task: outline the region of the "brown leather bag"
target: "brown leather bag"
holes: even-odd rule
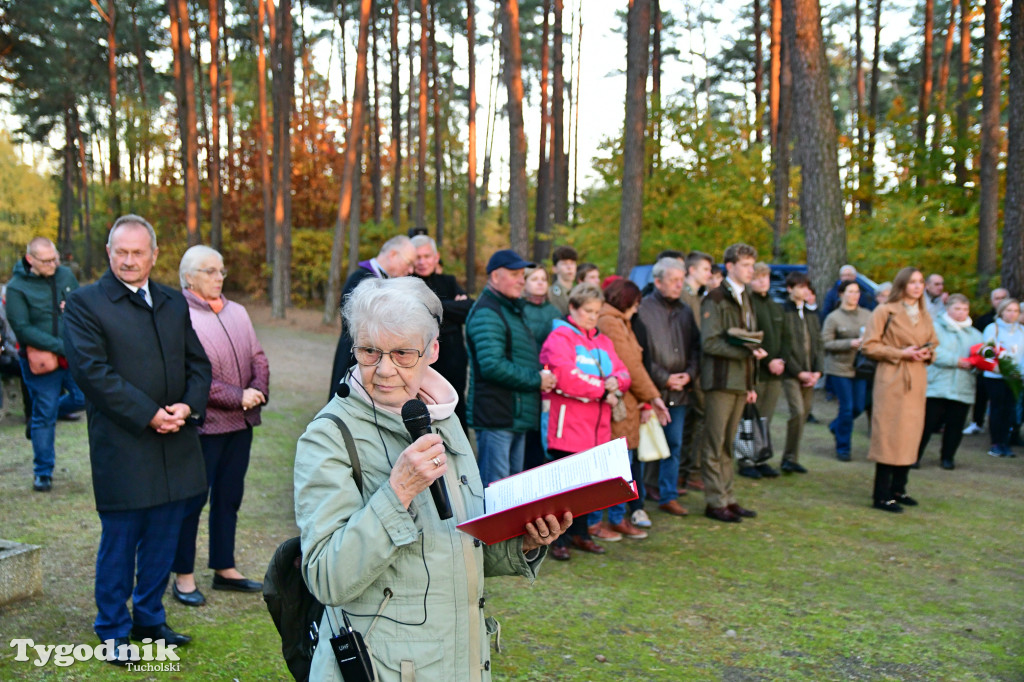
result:
[[[57,353],[40,349],[30,346],[26,346],[26,356],[28,361],[30,372],[35,375],[42,375],[50,373],[56,370],[59,365]]]

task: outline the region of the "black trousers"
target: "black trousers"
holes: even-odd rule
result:
[[[568,547],[570,545],[569,536],[575,536],[589,538],[588,522],[589,514],[583,514],[575,517],[569,529],[554,542],[557,544]],[[576,453],[548,448],[548,456],[553,460],[556,460]]]
[[[910,466],[900,466],[876,463],[876,469],[873,494],[875,502],[885,502],[906,494],[906,486]]]
[[[985,416],[989,401],[987,389],[983,377],[979,377],[976,387],[976,391],[975,402],[973,408],[973,423],[977,424],[979,427],[984,425]]]
[[[998,378],[982,377],[980,381],[984,382],[990,403],[990,408],[989,412],[991,440],[992,445],[1009,446],[1016,417],[1016,401],[1012,391],[1004,379]]]
[[[924,428],[918,454],[918,461],[921,460],[931,435],[940,428],[944,426],[942,437],[941,454],[941,460],[952,462],[956,452],[962,440],[962,431],[971,405],[958,401],[941,398],[927,398]]]

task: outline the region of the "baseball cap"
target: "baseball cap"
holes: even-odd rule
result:
[[[511,249],[504,249],[496,252],[491,256],[487,264],[486,269],[487,275],[499,268],[504,268],[512,270],[516,270],[535,266],[535,264],[520,257],[518,253]]]

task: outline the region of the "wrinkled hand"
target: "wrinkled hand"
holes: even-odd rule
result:
[[[557,386],[557,378],[551,371],[540,371],[541,381],[541,392],[550,392]]]
[[[604,385],[605,389],[610,393],[618,390],[619,386],[618,381],[616,377],[609,377],[605,380]]]
[[[243,390],[242,405],[243,410],[247,410],[266,403],[266,397],[262,392],[254,388],[247,388]]]
[[[407,509],[415,497],[428,488],[433,481],[443,476],[447,469],[447,460],[443,443],[440,435],[431,433],[420,437],[402,452],[395,463],[389,478],[389,482],[403,506]]]
[[[664,426],[671,422],[671,417],[669,411],[662,398],[659,397],[652,401],[652,405],[656,414],[660,424]]]
[[[760,360],[768,356],[768,354],[766,350],[760,347],[752,349],[753,356],[756,360]]]
[[[785,361],[780,358],[775,358],[769,362],[768,367],[770,373],[776,376],[780,375],[784,372],[785,366]]]
[[[748,404],[752,404],[756,403],[757,399],[757,394],[755,390],[748,390],[746,397],[746,401]]]
[[[572,522],[572,512],[565,512],[560,522],[552,513],[525,525],[527,533],[523,538],[522,550],[525,554],[539,547],[552,544],[557,538],[567,531]]]
[[[149,426],[159,433],[164,434],[177,432],[185,424],[185,420],[191,415],[191,409],[187,404],[181,403],[177,403],[159,409],[150,421]]]

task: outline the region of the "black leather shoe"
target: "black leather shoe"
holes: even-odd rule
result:
[[[753,466],[745,466],[738,469],[738,475],[757,480],[762,477],[761,471],[760,473],[757,468]]]
[[[766,463],[758,464],[756,468],[763,478],[773,478],[779,476],[779,472],[772,467]]]
[[[953,460],[949,460],[943,459],[941,462],[942,469],[947,470],[955,470],[955,465]]]
[[[737,523],[742,521],[741,517],[735,514],[727,507],[720,507],[718,508],[708,505],[705,510],[705,517],[722,522],[733,523]]]
[[[899,504],[903,506],[918,506],[918,502],[913,498],[906,494],[902,494],[895,497],[895,501]]]
[[[903,508],[894,500],[878,501],[876,500],[873,504],[873,508],[894,513],[903,513]]]
[[[787,461],[783,461],[781,465],[781,469],[783,473],[799,473],[803,474],[808,473],[808,470],[797,462]]]
[[[125,667],[128,663],[142,660],[137,651],[135,657],[132,657],[129,649],[130,641],[128,637],[123,637],[119,638],[109,638],[112,642],[112,646],[105,650],[106,656],[103,660],[110,664]],[[100,639],[101,643],[106,644],[106,640]]]
[[[52,477],[48,476],[36,475],[38,476],[34,476],[33,485],[33,490],[39,492],[49,492],[52,488]]]
[[[181,603],[190,606],[198,607],[206,603],[205,597],[197,588],[189,592],[182,592],[177,586],[176,581],[172,581],[172,593],[175,599]]]
[[[218,574],[214,574],[212,584],[213,589],[244,592],[261,592],[263,587],[262,583],[245,578],[236,579],[224,578]]]
[[[180,646],[185,645],[192,641],[190,636],[175,632],[165,623],[154,626],[139,626],[133,625],[131,632],[131,640],[141,641],[148,637],[154,641],[163,640],[169,645],[171,644]]]
[[[757,516],[756,512],[752,510],[746,509],[735,503],[727,505],[727,509],[735,515],[744,518],[753,518]]]

